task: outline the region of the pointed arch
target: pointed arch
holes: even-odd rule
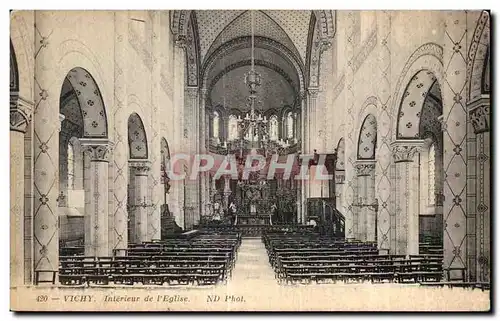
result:
[[[129,159],[148,159],[148,148],[147,137],[143,122],[140,116],[136,113],[132,113],[128,119],[128,133],[129,155]]]

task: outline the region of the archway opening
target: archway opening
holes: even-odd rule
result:
[[[147,191],[148,177],[150,166],[148,159],[148,148],[146,132],[142,119],[137,113],[133,113],[129,116],[127,125],[128,131],[129,161],[128,190],[128,199],[127,203],[128,217],[128,239],[130,243],[140,243],[148,240],[148,216],[147,212],[149,204]]]
[[[353,220],[353,226],[355,238],[364,241],[372,242],[376,241],[377,229],[377,217],[375,191],[376,150],[377,146],[377,122],[374,115],[368,114],[363,121],[360,130],[358,139],[356,167],[357,175],[356,185],[357,189],[355,204],[355,208]]]
[[[59,119],[60,123],[59,142],[59,191],[58,204],[60,255],[87,254],[95,254],[98,247],[107,247],[107,244],[95,244],[97,238],[93,236],[96,232],[89,226],[99,226],[99,222],[92,219],[91,215],[86,214],[86,208],[91,206],[91,188],[90,184],[91,156],[85,152],[86,145],[91,145],[100,140],[106,139],[108,134],[106,112],[100,91],[94,79],[88,71],[80,67],[76,67],[69,71],[63,82],[60,94]]]
[[[413,76],[409,82],[403,95],[398,116],[397,138],[401,140],[416,141],[419,145],[418,153],[414,155],[412,160],[414,165],[412,171],[415,177],[416,187],[409,186],[409,197],[416,202],[408,215],[417,216],[418,232],[419,252],[425,253],[432,249],[440,251],[437,247],[442,248],[443,244],[443,191],[444,177],[442,116],[443,112],[443,105],[440,85],[433,72],[426,70],[421,70]]]

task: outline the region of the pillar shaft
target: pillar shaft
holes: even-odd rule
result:
[[[132,205],[134,213],[134,227],[133,234],[134,242],[139,243],[151,241],[148,237],[148,228],[147,224],[148,220],[148,212],[150,205],[150,200],[148,194],[148,176],[152,165],[146,161],[131,161],[130,164],[134,169],[134,192],[133,205]]]
[[[419,248],[419,206],[418,199],[419,187],[418,180],[419,174],[418,159],[418,155],[424,143],[423,141],[418,140],[414,141],[408,141],[396,142],[392,144],[394,161],[396,166],[396,229],[395,234],[396,240],[396,248],[392,250],[395,254],[414,255],[418,254]]]
[[[306,93],[301,91],[301,136],[300,140],[301,144],[301,149],[302,153],[305,153],[308,147],[306,142],[308,138],[307,131],[307,108]],[[305,223],[307,208],[307,189],[305,180],[301,179],[300,182],[300,211],[297,212],[299,213],[298,222],[300,225]]]
[[[467,63],[465,57],[467,57],[467,13],[463,10],[451,10],[443,13],[444,17],[445,35],[443,39],[443,54],[444,78],[441,88],[443,100],[443,119],[445,120],[443,138],[444,156],[444,183],[443,222],[444,268],[453,267],[466,268],[467,238],[467,166],[466,162],[467,158],[466,138],[467,134],[467,113],[465,104],[466,90],[466,75]]]
[[[123,249],[128,247],[128,218],[127,203],[128,183],[129,179],[128,160],[128,143],[126,137],[128,129],[127,127],[129,114],[127,112],[128,103],[127,98],[127,72],[125,72],[125,64],[128,60],[127,50],[128,46],[128,11],[114,11],[115,21],[114,57],[114,96],[115,102],[114,106],[113,129],[114,134],[113,139],[115,144],[113,153],[114,171],[113,192],[114,212],[109,214],[112,215],[114,224],[113,229],[113,238],[109,239],[111,249]]]
[[[468,267],[469,276],[475,276],[469,281],[486,282],[490,282],[491,261],[490,246],[491,235],[490,233],[491,225],[490,214],[491,216],[490,179],[491,153],[490,148],[490,101],[489,96],[484,96],[468,104],[468,112],[474,132],[476,136],[475,151],[475,209],[476,214],[475,221],[475,244],[469,246],[475,248],[468,250],[469,256],[471,252],[475,254],[475,262]]]
[[[392,11],[381,10],[376,12],[377,26],[378,58],[378,76],[374,81],[376,88],[376,93],[379,106],[377,116],[377,123],[382,126],[377,133],[377,144],[376,157],[377,161],[376,174],[376,197],[380,202],[381,205],[378,212],[377,225],[377,240],[379,250],[389,251],[390,247],[391,225],[391,217],[394,212],[394,199],[391,191],[393,182],[390,177],[391,155],[391,148],[388,142],[391,142],[391,131],[384,128],[395,121],[389,107],[392,93],[391,80],[392,54],[391,50],[392,46],[391,28],[392,30]]]
[[[358,197],[357,202],[359,202],[358,207],[358,239],[365,241],[375,241],[375,218],[375,212],[372,206],[375,202],[375,160],[359,160],[356,162]]]
[[[199,91],[198,87],[187,87],[186,91],[185,108],[186,114],[190,116],[185,118],[185,133],[186,145],[188,149],[187,152],[192,156],[199,153],[199,149],[200,147],[198,134],[199,128]],[[185,197],[185,215],[186,229],[192,229],[194,225],[199,224],[199,217],[201,209],[200,202],[200,175],[196,175],[196,179],[191,179],[189,172],[187,175],[185,190],[186,190]]]
[[[162,49],[162,38],[161,40],[162,30],[160,11],[150,11],[153,35],[151,40],[152,48],[152,61],[151,84],[151,100],[152,104],[151,113],[151,146],[150,150],[151,168],[149,175],[149,185],[151,201],[151,208],[149,206],[147,230],[148,235],[146,239],[153,240],[161,240],[161,205],[164,199],[163,193],[164,189],[160,181],[161,156],[160,128],[160,111],[159,107],[161,103],[161,65],[160,60]]]
[[[51,20],[51,13],[42,11],[35,11],[35,20],[37,31],[35,35],[36,52],[35,63],[35,91],[34,95],[36,108],[34,112],[34,145],[33,149],[34,161],[34,199],[33,208],[34,270],[39,272],[39,280],[48,280],[53,275],[42,271],[58,271],[59,265],[59,235],[57,201],[59,194],[58,182],[59,178],[58,166],[59,162],[59,136],[60,124],[58,119],[59,115],[60,81],[55,80],[55,76],[58,72],[57,63],[53,58],[57,49],[49,42],[54,30],[46,22]]]
[[[199,103],[199,126],[198,131],[199,135],[199,151],[201,154],[205,154],[207,149],[206,144],[206,138],[208,134],[206,127],[206,113],[205,106],[206,94],[207,90],[203,87],[200,92]],[[208,177],[208,172],[204,172],[199,174],[200,180],[199,184],[200,192],[200,216],[203,216],[207,214],[207,205],[209,201],[209,185],[207,177]]]
[[[109,218],[108,193],[109,183],[108,179],[109,161],[111,150],[108,140],[99,141],[95,139],[81,139],[80,141],[90,163],[85,189],[86,193],[85,220],[85,256],[110,256],[109,241]]]
[[[24,263],[26,247],[25,249],[24,234],[25,230],[24,225],[24,194],[25,190],[24,181],[24,161],[25,155],[24,151],[25,147],[24,138],[28,124],[31,119],[31,106],[27,104],[19,104],[18,97],[12,97],[10,105],[10,207],[10,271],[11,277],[10,279],[11,287],[19,286],[24,284],[24,275],[27,274],[25,270],[31,268]]]

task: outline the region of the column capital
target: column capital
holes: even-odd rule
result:
[[[129,160],[129,166],[134,168],[135,170],[135,175],[138,176],[148,176],[149,172],[151,168],[151,162],[148,160]]]
[[[186,86],[185,91],[190,99],[196,99],[198,96],[199,88],[197,87],[187,87]]]
[[[335,172],[335,183],[338,184],[344,184],[345,182],[345,170],[340,170],[336,169]]]
[[[399,140],[391,143],[392,151],[393,158],[395,163],[404,162],[412,162],[415,155],[421,151],[423,146],[424,146],[425,142],[424,140]]]
[[[356,160],[355,165],[356,172],[358,177],[361,176],[370,176],[370,175],[374,174],[375,168],[376,160]]]
[[[489,95],[483,95],[478,98],[468,103],[467,104],[467,108],[470,119],[474,129],[474,133],[477,134],[490,131],[490,99]]]
[[[19,132],[26,133],[28,123],[31,121],[33,109],[33,103],[26,100],[16,94],[10,94],[10,130]]]
[[[113,149],[113,143],[107,139],[87,138],[80,138],[79,141],[82,147],[84,153],[90,156],[90,161],[101,162],[109,162],[112,149]]]
[[[307,90],[309,97],[314,99],[317,98],[319,92],[319,88],[317,87],[309,87]]]

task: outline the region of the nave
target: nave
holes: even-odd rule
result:
[[[78,289],[116,287],[122,289],[158,287],[163,291],[205,290],[243,292],[279,307],[276,297],[301,298],[309,302],[296,310],[348,299],[332,291],[316,302],[317,296],[333,289],[388,288],[447,290],[457,293],[457,286],[487,288],[491,272],[490,130],[490,15],[488,11],[431,11],[423,12],[307,10],[294,11],[266,10],[251,11],[174,10],[170,11],[72,12],[11,11],[10,99],[11,184],[11,290],[15,293],[33,285],[64,291]],[[286,179],[285,171],[269,175],[271,165],[243,178],[247,156],[261,155],[268,166],[276,159],[282,164],[290,158],[292,178],[304,168],[309,176],[321,170],[321,159],[330,180]],[[177,155],[203,155],[215,165],[191,179],[194,166],[179,165]],[[216,164],[222,164],[232,155],[238,163],[237,175],[219,174]],[[490,292],[467,289],[465,302],[475,302],[475,295]],[[398,296],[377,292],[377,296],[387,300]],[[289,289],[304,289],[291,295]]]

